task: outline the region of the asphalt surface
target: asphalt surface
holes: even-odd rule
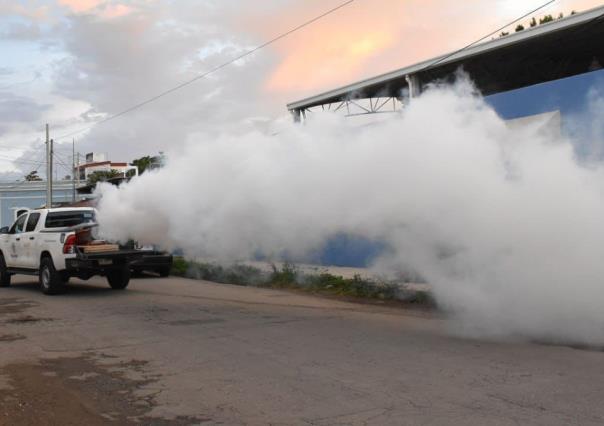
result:
[[[127,291],[111,291],[101,278],[73,285],[66,295],[50,297],[42,295],[31,278],[23,277],[11,288],[0,288],[0,425],[27,424],[94,424],[407,425],[597,425],[604,423],[604,352],[514,342],[488,342],[452,337],[452,323],[438,315],[370,305],[356,304],[280,291],[239,287],[173,278],[135,279]]]

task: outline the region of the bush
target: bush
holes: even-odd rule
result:
[[[381,283],[371,280],[365,279],[356,274],[352,279],[325,273],[318,275],[309,275],[306,279],[309,289],[313,291],[325,292],[344,296],[377,299],[395,299],[397,292],[397,285],[386,283]]]
[[[273,287],[284,288],[292,287],[296,286],[299,272],[296,267],[292,264],[285,262],[280,271],[273,263],[272,267],[273,271],[270,276],[269,280],[266,284]]]
[[[340,296],[385,300],[400,300],[400,289],[396,284],[388,282],[379,282],[356,275],[352,278],[346,278],[328,273],[314,274],[304,274],[295,265],[286,262],[280,268],[272,264],[272,272],[266,272],[251,266],[238,264],[227,267],[215,264],[194,262],[188,261],[181,257],[175,257],[172,268],[172,275],[227,284],[273,288],[287,288]],[[405,302],[416,304],[434,304],[431,295],[425,292],[418,292],[403,298]]]
[[[171,271],[171,275],[185,277],[188,269],[189,267],[189,262],[188,262],[182,257],[174,257],[173,260]]]

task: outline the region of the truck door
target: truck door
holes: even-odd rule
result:
[[[36,249],[39,245],[36,240],[39,236],[34,233],[41,215],[39,212],[33,212],[29,214],[24,231],[21,235],[22,251],[21,255],[23,259],[22,263],[22,267],[34,269],[38,268],[38,254]]]
[[[16,220],[9,230],[8,239],[8,257],[5,253],[5,260],[8,267],[24,267],[22,238],[28,214],[23,214]]]

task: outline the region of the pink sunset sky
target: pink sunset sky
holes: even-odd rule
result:
[[[68,133],[91,124],[191,78],[313,18],[341,4],[345,0],[270,0],[254,1],[232,0],[30,0],[19,2],[0,0],[0,56],[0,146],[8,156],[24,155],[39,139],[45,122],[50,122],[55,134]],[[117,120],[78,135],[83,150],[99,147],[126,156],[144,154],[167,145],[175,146],[195,131],[218,132],[227,127],[231,129],[242,123],[256,126],[287,114],[285,103],[430,58],[462,47],[543,4],[545,0],[356,0],[344,8],[231,66],[129,116],[128,120]],[[533,16],[584,11],[603,4],[593,0],[559,0]],[[0,163],[0,170],[15,170],[13,165]],[[170,119],[170,127],[162,121]]]

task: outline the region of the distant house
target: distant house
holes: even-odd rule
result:
[[[115,170],[123,174],[124,177],[129,174],[138,175],[138,168],[125,162],[113,162],[106,159],[106,155],[101,153],[88,153],[85,157],[85,162],[76,165],[76,175],[79,179],[81,181],[85,182],[92,173],[101,171],[106,172],[113,170]]]

